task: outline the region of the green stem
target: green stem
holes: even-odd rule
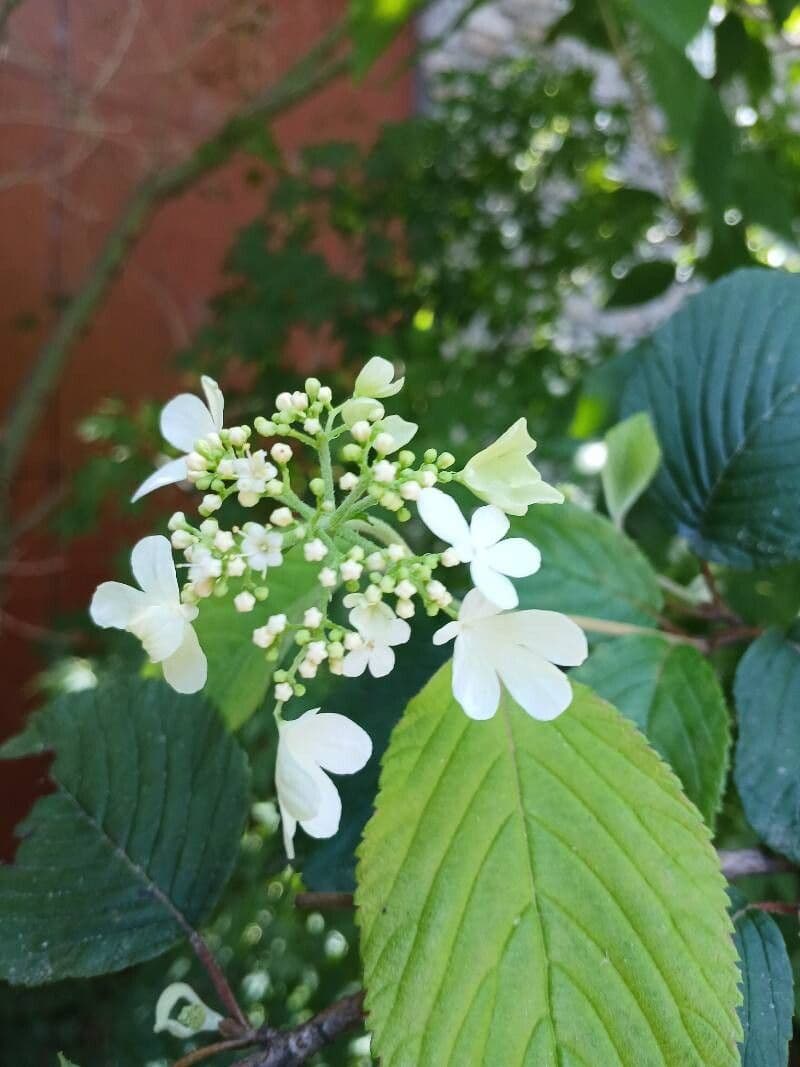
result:
[[[609,620],[577,615],[568,615],[570,619],[583,629],[587,631],[611,636],[642,635],[657,636],[670,643],[691,645],[701,651],[705,651],[706,643],[704,639],[668,632],[662,630]]]

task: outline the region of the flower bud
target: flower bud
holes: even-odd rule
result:
[[[204,535],[210,537],[216,535],[219,529],[219,524],[217,520],[213,518],[207,518],[199,525],[200,532]]]
[[[267,626],[263,626],[254,630],[252,636],[253,644],[263,649],[269,648],[273,643],[275,639],[275,635],[269,630]]]
[[[265,437],[271,436],[275,433],[277,428],[274,423],[263,416],[258,416],[254,421],[254,427],[259,434]]]
[[[288,507],[282,506],[274,510],[270,516],[270,522],[274,525],[280,527],[288,527],[293,521],[293,513]]]
[[[182,511],[176,511],[170,518],[167,525],[170,531],[174,531],[182,528],[187,525],[185,515]]]
[[[255,507],[259,502],[260,498],[258,493],[249,491],[241,491],[237,494],[237,498],[242,507]]]
[[[275,685],[274,692],[276,701],[280,703],[284,703],[292,698],[294,691],[291,685],[286,682],[282,682]]]
[[[417,481],[412,480],[406,482],[401,485],[399,491],[402,498],[407,501],[418,501],[422,488]]]
[[[265,493],[268,498],[277,498],[283,493],[283,485],[281,481],[277,479],[273,479],[268,481],[265,487]]]
[[[282,392],[276,397],[275,404],[276,410],[280,412],[287,412],[291,410],[293,405],[292,400],[292,395],[288,392]]]
[[[325,485],[323,479],[318,477],[312,479],[309,483],[309,488],[313,495],[319,497],[323,495],[325,491]]]
[[[381,506],[390,511],[396,512],[400,510],[402,506],[402,498],[395,491],[390,491],[382,494],[380,501]]]
[[[293,408],[299,411],[303,411],[307,409],[309,404],[309,397],[302,391],[295,391],[292,395],[291,399]]]
[[[323,615],[319,608],[313,607],[305,611],[303,619],[304,625],[312,629],[317,629],[321,624],[323,620]]]
[[[312,679],[316,677],[317,671],[317,665],[305,658],[299,665],[298,670],[299,675],[307,679]]]
[[[318,537],[307,543],[303,546],[304,559],[308,562],[317,562],[322,560],[328,553],[328,548]]]
[[[271,457],[277,464],[286,464],[292,459],[293,453],[291,446],[283,442],[279,442],[274,444],[270,450]]]
[[[320,380],[314,377],[310,377],[305,380],[304,387],[306,394],[313,399],[317,397],[321,388]]]
[[[357,485],[359,480],[357,475],[353,472],[346,472],[339,480],[339,487],[342,491],[347,492],[351,491]]]
[[[280,634],[286,629],[287,623],[287,616],[283,613],[278,613],[269,617],[266,624],[269,631],[274,634]]]
[[[319,573],[318,578],[321,585],[325,588],[332,588],[336,586],[337,582],[337,576],[335,571],[328,567],[324,567]]]
[[[398,456],[398,460],[401,467],[408,467],[413,465],[416,458],[414,453],[409,450],[402,450]]]
[[[229,440],[232,446],[239,448],[245,444],[248,438],[248,435],[243,427],[232,427],[228,432]]]
[[[395,589],[395,593],[399,598],[409,600],[416,594],[416,586],[406,578],[398,583]]]
[[[233,460],[229,459],[222,459],[217,466],[217,474],[218,478],[233,478],[235,475],[235,470]]]
[[[341,576],[344,581],[357,581],[360,577],[363,571],[363,565],[355,560],[345,560],[340,567]]]
[[[414,616],[415,612],[415,607],[412,601],[402,599],[397,601],[395,607],[395,611],[398,617],[404,619],[408,619]]]
[[[438,467],[443,470],[452,466],[455,462],[455,456],[449,452],[442,452],[436,461]]]
[[[186,457],[186,463],[188,471],[204,471],[208,469],[208,462],[206,458],[201,455],[196,451],[191,451]]]
[[[397,472],[397,468],[395,464],[386,460],[380,460],[374,466],[372,470],[375,481],[382,484],[387,484],[393,482]]]
[[[461,560],[459,555],[454,548],[449,547],[442,553],[440,561],[443,566],[448,567],[453,567],[460,564]]]
[[[214,546],[221,552],[229,552],[234,546],[235,541],[232,532],[219,530],[214,537]]]
[[[228,561],[226,569],[227,575],[231,577],[241,577],[245,572],[246,568],[246,564],[244,559],[240,557],[236,557]]]
[[[317,399],[322,403],[326,405],[330,403],[332,399],[332,390],[326,386],[321,386],[317,394]]]
[[[386,552],[392,562],[398,562],[406,556],[406,550],[401,544],[393,543],[387,547]]]
[[[234,605],[237,612],[246,613],[252,611],[256,603],[255,597],[248,591],[243,591],[234,597]]]
[[[382,553],[377,551],[370,554],[367,558],[365,562],[368,570],[373,571],[381,571],[385,569],[386,563]]]
[[[318,435],[321,431],[321,425],[318,419],[314,418],[309,418],[304,421],[303,427],[306,433],[312,436]]]
[[[345,650],[352,651],[358,651],[363,647],[364,643],[363,639],[359,633],[355,632],[349,632],[345,634],[344,643]]]
[[[215,494],[206,494],[203,498],[198,510],[201,515],[208,515],[218,510],[222,505],[222,500],[220,496]]]
[[[352,462],[356,463],[360,461],[362,457],[362,449],[355,443],[352,442],[345,445],[340,452],[341,458],[344,462]]]
[[[350,432],[354,440],[362,444],[367,442],[371,435],[371,425],[365,420],[359,420],[350,428]]]
[[[382,592],[377,585],[371,584],[366,588],[364,595],[368,603],[373,604],[379,603],[382,599]]]
[[[374,448],[379,454],[384,455],[393,451],[396,446],[395,440],[390,433],[381,432],[377,435],[373,444]]]
[[[187,548],[194,543],[195,538],[188,531],[182,530],[175,530],[170,537],[172,547],[179,551]]]

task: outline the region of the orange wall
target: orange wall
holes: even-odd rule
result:
[[[0,293],[0,412],[31,364],[59,298],[75,288],[132,188],[153,163],[178,158],[217,126],[236,103],[259,86],[271,83],[344,13],[345,0],[206,1],[194,0],[110,0],[98,5],[71,0],[25,0],[11,18],[0,58]],[[206,299],[221,286],[220,262],[236,228],[258,212],[264,190],[244,183],[246,164],[239,160],[159,211],[73,355],[30,447],[14,494],[18,511],[53,491],[77,458],[74,423],[106,395],[168,398],[179,386],[171,355],[204,320]],[[45,627],[54,614],[84,609],[97,582],[108,576],[114,538],[101,529],[99,535],[73,545],[48,576],[14,578],[7,619],[0,621],[5,696],[0,713],[0,737],[15,731],[30,700],[25,687],[38,665],[31,627]],[[409,114],[414,91],[404,60],[412,44],[406,33],[363,85],[341,80],[282,118],[277,125],[278,141],[289,154],[308,143],[335,137],[369,142],[382,122]],[[62,550],[39,533],[22,543],[23,561],[50,560]]]

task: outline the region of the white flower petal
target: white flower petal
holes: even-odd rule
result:
[[[298,752],[298,745],[304,756],[326,770],[336,774],[352,774],[362,769],[371,756],[372,742],[366,731],[345,716],[334,713],[319,713],[318,709],[307,712],[289,725],[293,726],[292,742],[293,751]]]
[[[295,856],[293,841],[296,831],[297,821],[280,802],[279,797],[279,805],[282,827],[282,832],[284,847],[288,859],[293,860]]]
[[[291,749],[291,721],[280,726],[278,750],[275,773],[275,783],[281,810],[286,810],[297,822],[312,818],[317,812],[320,804],[320,793],[313,774],[313,765],[298,759]]]
[[[503,683],[515,701],[530,715],[538,720],[549,721],[561,714],[572,701],[572,688],[566,676],[559,669],[536,654],[516,646],[500,650],[496,657],[496,665]]]
[[[579,626],[566,616],[557,612],[532,609],[503,615],[495,621],[496,631],[509,644],[520,645],[556,664],[564,666],[578,666],[587,658],[588,648],[586,636]]]
[[[134,546],[131,556],[131,565],[134,576],[142,589],[152,597],[162,603],[179,605],[180,597],[175,567],[170,543],[165,536],[156,535],[143,538]]]
[[[167,403],[161,412],[160,425],[162,436],[183,453],[191,453],[197,440],[215,431],[217,427],[209,410],[199,398],[192,394],[181,394]]]
[[[180,611],[172,607],[160,604],[151,604],[141,612],[137,614],[129,621],[127,629],[140,640],[149,658],[154,662],[161,662],[176,653],[184,640],[187,623]]]
[[[454,652],[452,674],[453,695],[468,716],[476,720],[485,720],[491,718],[495,713],[499,704],[501,690],[497,674],[491,665],[481,654],[474,641],[463,634],[457,639]]]
[[[306,833],[317,839],[331,837],[337,833],[340,822],[342,809],[340,796],[335,785],[325,772],[318,767],[314,766],[311,771],[319,798],[318,810],[312,818],[300,820],[300,824]]]
[[[472,516],[470,524],[470,533],[474,549],[484,549],[494,545],[503,538],[509,527],[509,520],[505,513],[493,505],[487,505],[477,508]]]
[[[369,650],[364,648],[348,652],[342,662],[342,672],[345,677],[358,677],[362,675],[367,668],[369,661]]]
[[[481,620],[490,618],[499,614],[501,610],[497,605],[489,600],[477,589],[472,589],[467,593],[462,602],[459,614],[459,622],[465,625],[471,625]]]
[[[207,405],[216,429],[219,430],[223,428],[224,424],[224,396],[216,381],[207,375],[201,376],[201,384],[205,394]]]
[[[529,576],[537,572],[541,565],[541,555],[538,549],[530,542],[523,538],[509,538],[485,550],[481,557],[495,570],[507,576],[520,578]]]
[[[515,588],[508,578],[494,570],[485,560],[485,553],[470,565],[470,574],[475,587],[491,602],[501,609],[514,609],[518,603],[518,595]]]
[[[452,640],[458,636],[461,631],[461,623],[458,621],[451,621],[438,629],[433,635],[432,640],[434,645],[442,645]]]
[[[388,623],[386,638],[386,644],[393,646],[401,645],[409,641],[411,634],[411,629],[409,624],[404,620],[396,618]]]
[[[387,433],[392,437],[395,443],[389,454],[406,446],[414,437],[418,430],[418,424],[405,420],[398,415],[392,414],[380,421],[379,426],[380,431]]]
[[[176,691],[183,694],[190,694],[200,691],[205,685],[207,678],[207,660],[194,630],[190,625],[186,625],[183,640],[177,650],[161,663],[166,682]]]
[[[375,678],[381,678],[387,676],[394,668],[396,659],[394,651],[387,645],[378,645],[369,651],[369,668],[371,675]]]
[[[89,609],[92,620],[100,627],[126,629],[132,618],[146,608],[149,602],[146,594],[139,590],[119,582],[105,582],[100,585],[95,592]]]
[[[131,498],[131,502],[135,502],[145,495],[157,489],[171,484],[175,484],[186,480],[188,475],[185,457],[180,457],[162,465],[141,484]]]
[[[377,356],[369,359],[359,374],[355,382],[354,395],[360,397],[384,398],[394,395],[402,389],[404,382],[403,377],[394,382],[394,365],[388,360],[382,357]]]
[[[470,529],[455,500],[437,488],[430,487],[422,490],[418,502],[418,511],[421,519],[434,535],[451,545],[462,544],[470,541]]]

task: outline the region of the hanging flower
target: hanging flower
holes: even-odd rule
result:
[[[527,577],[539,569],[541,557],[537,548],[524,538],[503,539],[510,526],[507,516],[497,507],[489,505],[476,509],[469,525],[455,501],[439,489],[426,487],[421,493],[418,502],[419,514],[423,521],[436,536],[450,544],[461,562],[469,564],[472,581],[485,597],[500,608],[509,609],[518,606],[518,594],[509,578]]]
[[[385,358],[376,356],[368,360],[356,379],[353,398],[345,402],[342,411],[344,421],[349,426],[360,420],[369,419],[371,414],[377,409],[381,414],[377,417],[382,418],[383,408],[377,401],[397,394],[404,386],[404,377],[394,380],[394,368],[391,362]]]
[[[469,460],[460,479],[479,498],[498,507],[508,514],[519,516],[526,514],[529,505],[536,503],[562,503],[564,499],[562,494],[543,480],[537,469],[526,457],[536,448],[536,441],[529,436],[526,418],[520,418],[495,442]]]
[[[356,603],[349,615],[350,622],[357,632],[360,642],[348,652],[343,661],[343,674],[348,677],[359,677],[367,668],[374,678],[384,677],[391,672],[395,665],[395,654],[392,647],[405,643],[409,640],[411,631],[408,622],[398,618],[388,605],[381,601],[374,604],[367,603],[361,595],[353,594],[355,599],[345,598],[346,606]]]
[[[323,713],[317,708],[308,711],[296,720],[280,721],[275,780],[283,830],[284,847],[290,860],[295,857],[293,841],[298,822],[306,833],[315,838],[329,838],[337,832],[341,815],[341,801],[336,786],[325,771],[337,774],[352,774],[362,769],[372,754],[372,744],[369,736],[361,727],[339,714]]]
[[[168,985],[161,994],[156,1005],[154,1032],[159,1033],[165,1031],[176,1037],[184,1040],[194,1036],[201,1031],[216,1032],[223,1017],[208,1007],[189,984],[179,982]],[[175,1018],[171,1017],[174,1008],[183,1001],[187,1002]]]
[[[194,606],[181,603],[176,573],[169,541],[164,536],[150,536],[139,541],[132,551],[131,567],[140,589],[117,582],[106,582],[99,586],[92,599],[90,613],[94,622],[101,627],[122,629],[134,634],[141,642],[151,662],[161,662],[165,679],[177,692],[189,694],[199,691],[206,682],[207,662],[191,623],[197,617],[198,609]]]
[[[283,535],[275,530],[269,530],[263,525],[253,522],[246,522],[243,527],[242,552],[250,568],[264,576],[269,568],[280,566],[283,561],[281,551],[283,540]]]
[[[496,712],[501,697],[501,682],[515,701],[532,717],[545,721],[554,719],[568,707],[572,699],[572,688],[565,674],[553,665],[578,666],[587,656],[587,643],[583,631],[565,615],[551,611],[531,610],[503,613],[477,590],[471,590],[463,600],[457,621],[450,622],[434,633],[433,642],[440,645],[455,638],[453,662],[453,695],[469,717],[479,720],[491,718]]]
[[[187,457],[194,449],[196,442],[214,432],[219,432],[223,427],[224,397],[216,382],[208,376],[202,376],[201,382],[206,398],[206,404],[193,394],[181,394],[169,401],[162,410],[160,420],[161,434],[167,441],[184,454],[160,467],[141,484],[132,497],[134,502],[155,489],[186,480],[188,474]]]

